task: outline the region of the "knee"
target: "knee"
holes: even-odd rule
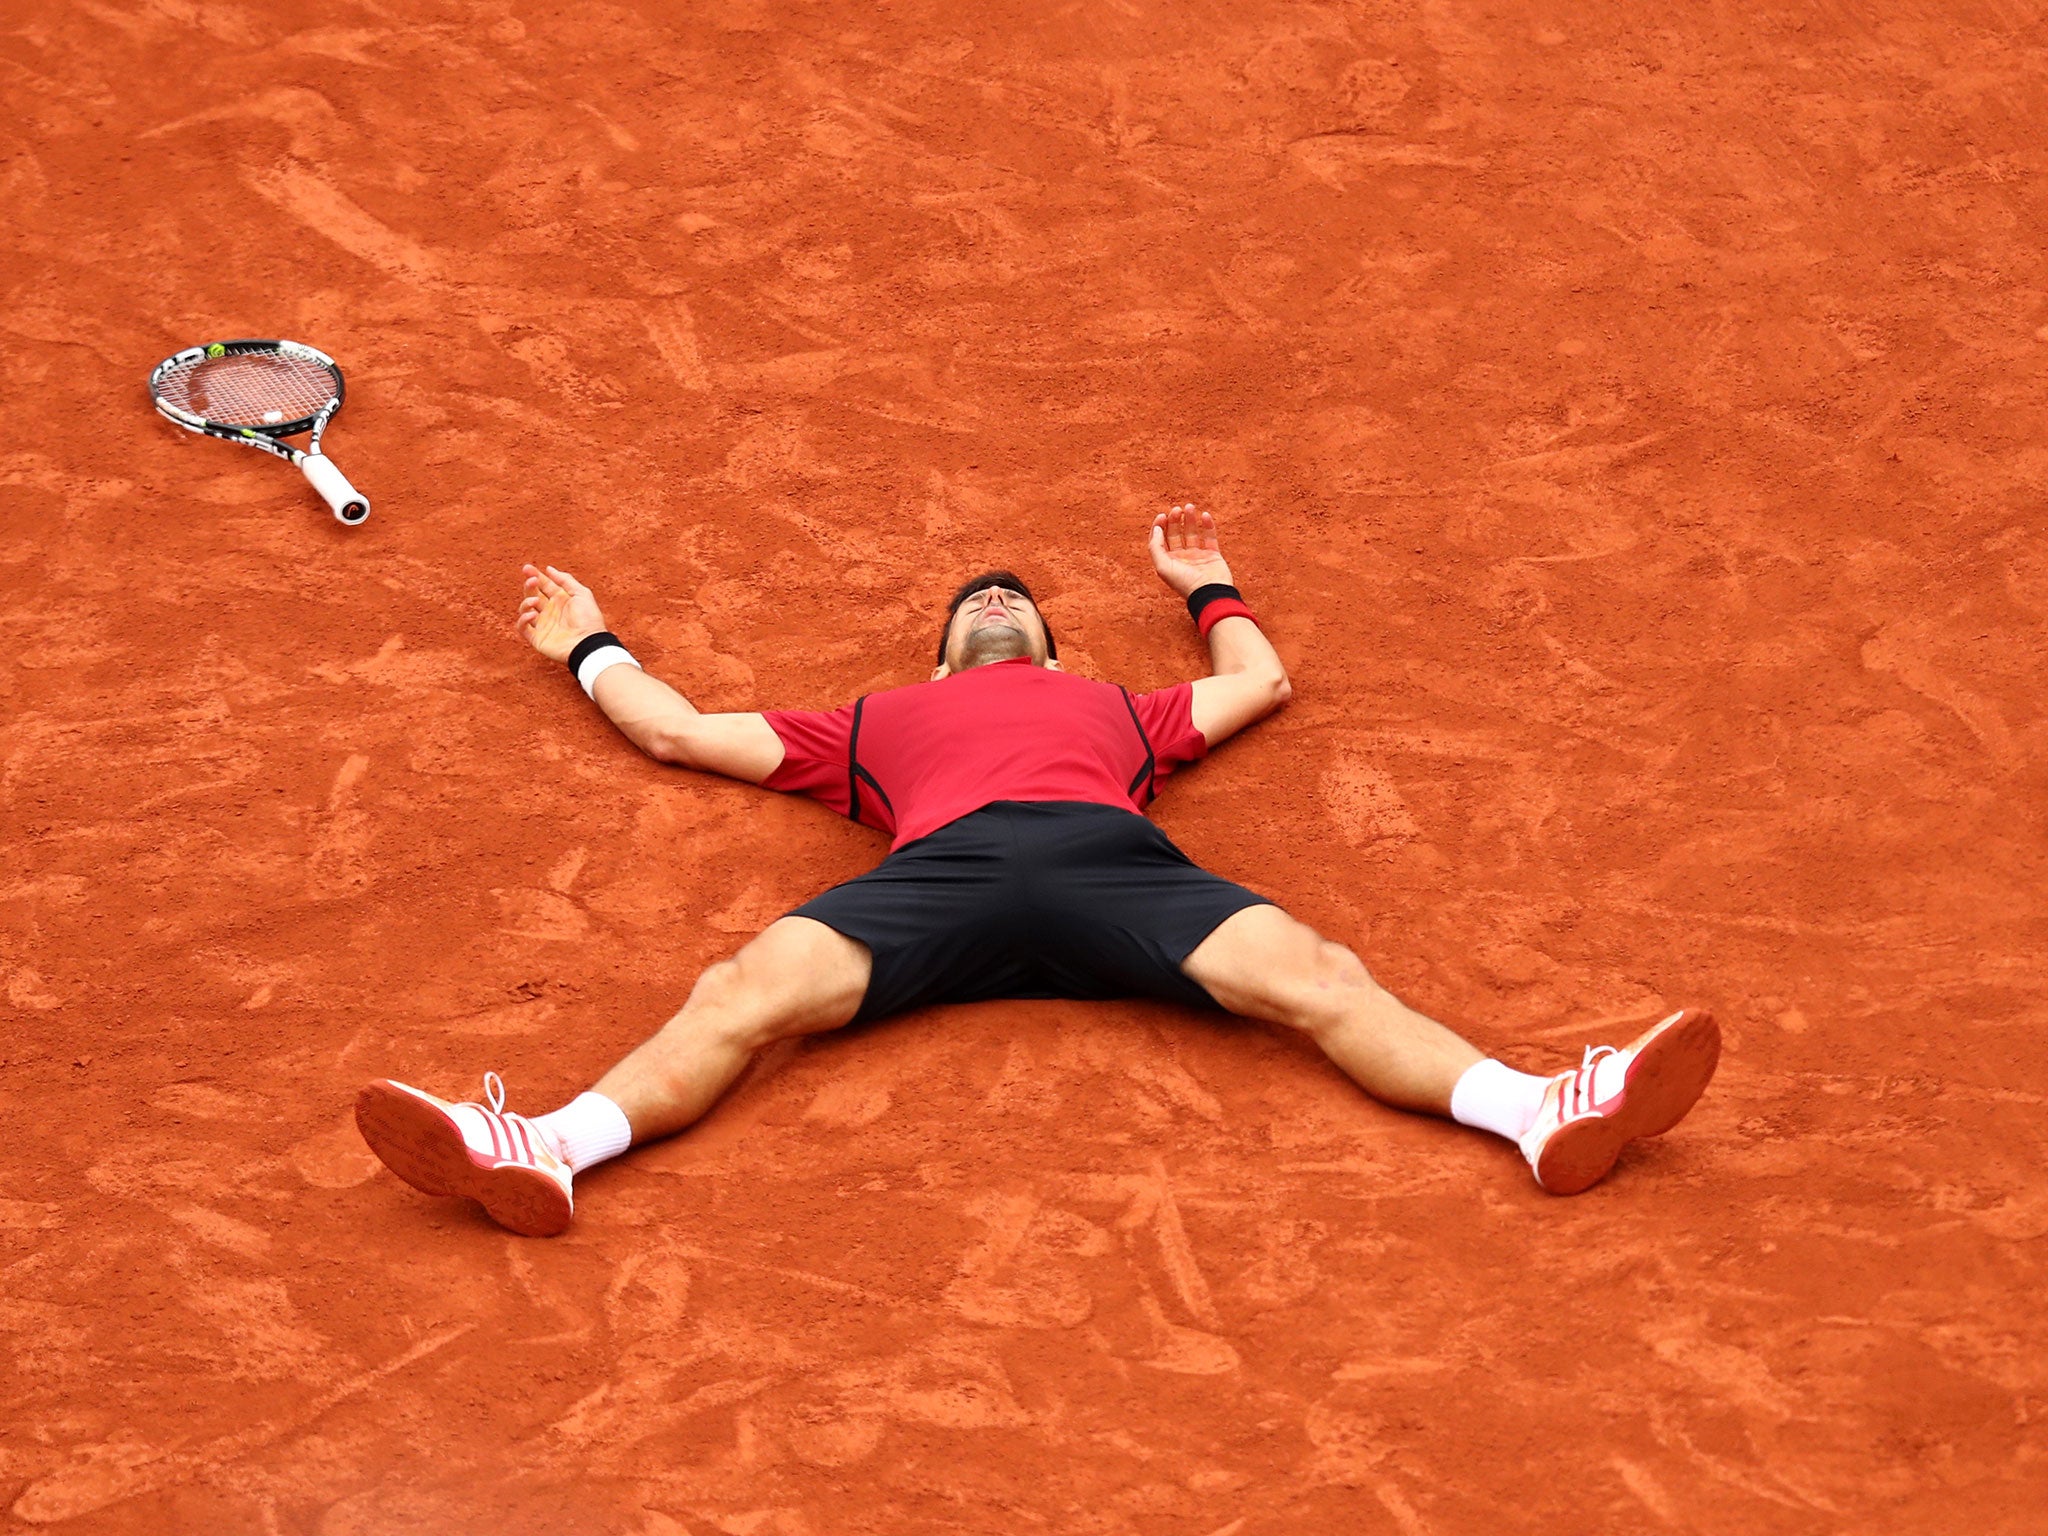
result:
[[[696,1036],[710,1035],[731,1046],[752,1051],[779,1038],[775,1030],[764,1028],[763,1010],[752,1005],[752,995],[756,990],[742,960],[737,957],[714,963],[701,972],[683,1008],[669,1022],[668,1029],[685,1030]]]
[[[685,1012],[710,1010],[722,1011],[738,1001],[746,989],[743,968],[736,957],[714,962],[701,972],[685,1004]]]
[[[1347,947],[1334,941],[1324,940],[1320,945],[1316,960],[1317,975],[1326,985],[1336,988],[1357,988],[1375,985],[1373,977],[1359,956]]]
[[[1376,991],[1379,986],[1361,959],[1347,947],[1328,940],[1319,941],[1298,991],[1295,1025],[1313,1035],[1346,1019],[1361,999]]]

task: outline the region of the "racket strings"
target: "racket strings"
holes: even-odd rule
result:
[[[327,367],[313,360],[272,353],[248,353],[202,359],[172,370],[159,382],[159,393],[171,405],[223,426],[264,428],[315,417],[337,394],[335,377]]]

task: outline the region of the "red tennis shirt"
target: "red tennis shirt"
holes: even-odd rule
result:
[[[1173,768],[1204,756],[1208,744],[1192,723],[1190,683],[1144,694],[1042,668],[1021,658],[985,665],[932,682],[876,693],[832,711],[766,711],[765,718],[785,746],[783,762],[762,782],[767,788],[810,795],[842,814],[893,834],[892,851],[996,801],[1078,802],[1112,806],[1140,813]]]

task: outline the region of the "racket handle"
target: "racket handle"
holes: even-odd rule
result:
[[[368,518],[370,508],[368,500],[357,491],[325,454],[307,453],[300,462],[300,467],[308,480],[329,506],[338,520],[353,527]]]

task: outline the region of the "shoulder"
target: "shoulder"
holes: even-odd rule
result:
[[[1062,670],[1046,669],[1037,669],[1037,675],[1047,681],[1051,686],[1074,692],[1090,691],[1112,697],[1128,691],[1118,684],[1080,676]]]
[[[769,709],[761,711],[761,717],[781,740],[790,755],[816,755],[835,751],[844,740],[851,725],[855,704],[849,703],[830,709]]]
[[[912,709],[940,701],[946,696],[944,686],[947,680],[925,681],[869,692],[850,702],[847,708],[861,707],[865,711],[891,712],[900,709]]]
[[[1033,668],[1023,686],[1032,690],[1049,701],[1058,699],[1060,708],[1090,710],[1110,708],[1120,716],[1124,713],[1124,700],[1131,696],[1130,690],[1120,685],[1048,668]]]
[[[1133,711],[1150,735],[1179,739],[1193,732],[1192,714],[1193,684],[1185,681],[1161,689],[1129,695]]]

